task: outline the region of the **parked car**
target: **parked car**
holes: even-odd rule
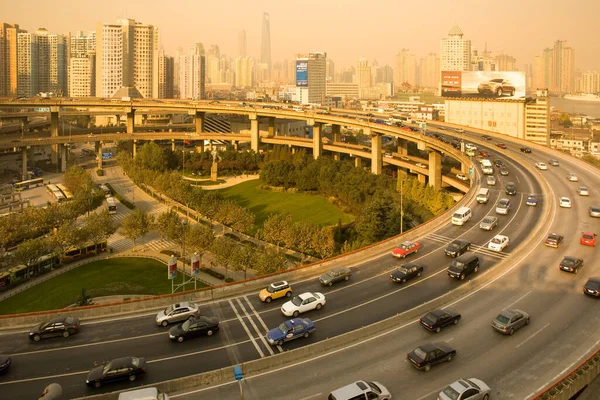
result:
[[[411,352],[407,354],[407,358],[414,367],[420,370],[429,371],[432,365],[438,364],[442,362],[450,362],[456,354],[456,350],[451,347],[445,342],[440,342],[432,344],[430,343],[422,345],[416,348]]]
[[[337,282],[349,280],[352,275],[351,269],[347,267],[335,267],[320,276],[319,280],[321,284],[325,285],[330,286]]]
[[[514,96],[516,89],[514,85],[508,80],[501,78],[496,78],[487,82],[483,82],[478,85],[478,92],[481,94],[490,94],[499,97],[504,96],[502,95]]]
[[[567,173],[567,179],[572,182],[577,182],[579,180],[577,175],[573,173],[569,173],[568,175]]]
[[[3,372],[7,371],[10,366],[12,361],[10,356],[6,355],[1,355],[0,353],[0,373],[5,373]]]
[[[594,277],[588,279],[588,280],[584,286],[583,290],[584,294],[592,296],[598,298],[600,298],[600,278]]]
[[[579,195],[582,196],[589,196],[589,192],[587,187],[583,186],[579,186],[576,190]]]
[[[425,265],[420,263],[407,263],[396,269],[389,277],[393,280],[391,281],[403,283],[410,279],[416,277],[420,277],[424,271]]]
[[[469,250],[471,245],[470,241],[465,240],[461,239],[456,239],[450,243],[445,250],[445,254],[452,257],[457,257],[461,255]]]
[[[123,380],[135,381],[138,376],[145,373],[145,358],[139,357],[121,357],[113,360],[100,366],[96,367],[89,372],[85,383],[89,386],[98,388],[107,383]]]
[[[399,258],[404,258],[408,255],[414,253],[418,253],[421,246],[420,242],[410,241],[404,241],[392,251],[392,256]]]
[[[583,261],[582,259],[570,256],[564,256],[563,260],[560,262],[559,266],[560,270],[577,274],[579,270],[579,269],[583,267]]]
[[[595,233],[589,232],[582,232],[582,234],[580,238],[580,244],[588,246],[594,247],[596,243],[596,239],[597,235]]]
[[[279,281],[271,284],[266,288],[262,290],[259,294],[259,299],[264,302],[269,303],[274,299],[276,299],[284,297],[288,298],[292,297],[292,290],[290,286],[287,281]]]
[[[316,292],[308,292],[295,296],[289,301],[283,304],[281,311],[284,315],[289,316],[297,317],[301,313],[313,310],[319,310],[325,305],[326,301],[325,297],[322,293]]]
[[[521,147],[520,150],[521,152],[526,153],[530,153],[532,152],[531,148],[527,147]]]
[[[531,206],[536,206],[537,204],[537,197],[533,194],[529,194],[527,197],[526,201],[526,205]]]
[[[557,248],[563,240],[563,236],[555,233],[551,233],[547,238],[544,243],[546,246]]]
[[[267,341],[272,345],[277,345],[281,346],[285,342],[301,337],[308,337],[315,329],[313,321],[308,318],[294,318],[281,324],[276,328],[269,330],[266,337]]]
[[[54,318],[46,322],[40,324],[31,329],[29,333],[29,338],[37,342],[42,339],[61,336],[66,338],[73,334],[77,333],[79,330],[79,319],[67,316],[63,316]]]
[[[420,324],[426,329],[439,333],[443,327],[451,325],[456,325],[461,318],[461,314],[451,309],[437,309],[428,313],[419,320]]]
[[[214,317],[199,316],[201,317],[188,320],[182,324],[172,327],[169,331],[169,339],[174,340],[180,343],[187,339],[193,338],[199,336],[211,336],[220,329],[218,318]]]
[[[197,305],[193,303],[187,302],[179,302],[181,303],[176,303],[169,306],[164,310],[160,311],[155,318],[157,326],[158,325],[166,326],[170,323],[182,321],[189,318],[199,317],[199,309]]]
[[[560,207],[565,208],[571,208],[571,200],[567,197],[562,197],[559,199],[559,203]]]
[[[492,327],[499,332],[505,334],[512,335],[515,331],[524,326],[530,324],[530,318],[529,314],[521,310],[516,309],[514,310],[505,310],[500,313],[492,322]]]
[[[487,216],[481,221],[480,225],[480,229],[481,229],[489,231],[493,230],[493,228],[497,226],[498,222],[498,218],[494,216]]]
[[[589,213],[590,217],[594,217],[596,218],[600,217],[600,206],[590,206],[589,209]]]
[[[491,390],[489,386],[479,379],[473,378],[467,378],[469,379],[462,378],[449,385],[439,393],[437,399],[440,400],[488,400],[491,394]]]
[[[510,239],[506,236],[502,235],[497,235],[489,242],[488,247],[488,249],[494,251],[498,252],[502,252],[508,244]]]

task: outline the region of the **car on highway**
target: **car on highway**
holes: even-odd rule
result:
[[[308,337],[315,329],[313,321],[308,318],[294,318],[284,322],[277,327],[268,331],[266,338],[269,344],[282,346],[284,342],[293,340],[302,337]]]
[[[463,181],[468,181],[469,179],[466,175],[462,174],[456,174],[456,178]]]
[[[589,192],[587,187],[583,186],[579,186],[576,190],[579,195],[582,196],[589,196]]]
[[[121,380],[128,380],[132,382],[136,380],[138,376],[145,373],[146,363],[145,358],[141,357],[121,357],[94,368],[89,372],[86,381],[87,386],[98,388],[105,384]]]
[[[428,168],[428,166],[422,163],[417,163],[415,164],[417,167],[424,168]]]
[[[526,153],[532,153],[532,152],[531,148],[527,147],[521,147],[520,150],[521,152]]]
[[[488,400],[491,394],[491,390],[489,386],[479,379],[473,378],[462,378],[449,385],[439,393],[437,399],[440,400]]]
[[[416,277],[420,277],[424,271],[425,265],[420,263],[407,263],[397,268],[390,276],[391,280],[395,282],[405,283],[408,280]]]
[[[515,85],[508,80],[503,78],[496,78],[490,80],[486,82],[483,82],[478,85],[478,93],[486,95],[487,94],[494,95],[498,97],[505,95],[514,96],[516,90]]]
[[[327,398],[329,400],[360,400],[364,399],[383,400],[388,400],[392,398],[392,396],[388,389],[380,383],[376,381],[364,381],[360,380],[332,391]]]
[[[552,166],[554,166],[558,167],[560,165],[558,160],[554,159],[550,159],[552,160],[549,160],[549,164]]]
[[[404,241],[398,246],[392,250],[392,256],[399,258],[404,258],[408,255],[414,253],[418,253],[421,246],[420,242],[410,241]]]
[[[600,278],[596,277],[590,277],[586,283],[583,288],[583,292],[584,294],[598,298],[600,298]]]
[[[461,239],[455,239],[450,243],[444,251],[447,256],[457,257],[470,250],[471,242],[467,240]]]
[[[499,313],[497,317],[492,321],[492,327],[497,331],[504,334],[511,335],[517,330],[526,325],[529,325],[530,321],[530,317],[529,314],[521,310],[516,309],[512,310],[505,310]]]
[[[573,173],[569,173],[568,175],[567,173],[567,179],[572,182],[577,182],[579,180],[577,175]]]
[[[583,259],[575,257],[569,256],[564,256],[563,260],[560,262],[559,266],[560,270],[577,274],[579,270],[579,269],[583,267]]]
[[[437,309],[428,313],[419,320],[419,323],[426,329],[433,332],[439,333],[441,330],[443,328],[450,325],[456,325],[461,318],[461,314],[451,309]]]
[[[495,210],[496,214],[507,215],[510,210],[510,200],[505,198],[499,200],[496,206]]]
[[[557,248],[563,240],[563,236],[555,233],[550,233],[544,243],[547,246]]]
[[[492,251],[501,252],[505,249],[509,242],[509,238],[507,236],[503,235],[496,235],[488,244],[488,249]]]
[[[500,175],[504,176],[508,176],[509,175],[509,171],[504,165],[500,167],[499,168]]]
[[[540,170],[547,170],[548,168],[546,164],[542,162],[536,162],[535,164],[536,168],[538,168]]]
[[[342,281],[348,281],[352,275],[352,270],[347,267],[334,267],[322,275],[321,275],[319,279],[320,283],[327,286],[331,286],[335,283]]]
[[[411,159],[405,156],[400,156],[401,160],[407,161],[411,161],[409,160]]]
[[[496,178],[493,176],[488,176],[487,175],[486,180],[487,185],[494,186],[496,185]]]
[[[500,159],[494,159],[493,162],[494,162],[494,166],[497,168],[499,168],[504,165],[503,161]]]
[[[467,253],[455,259],[448,268],[447,272],[450,277],[457,279],[464,280],[467,275],[478,271],[480,263],[479,257],[471,253]]]
[[[487,151],[482,151],[484,150],[480,151],[479,150],[479,155],[483,157],[489,157],[490,155],[491,154]]]
[[[492,140],[492,137],[488,135],[482,135],[481,138],[485,140]]]
[[[488,215],[481,221],[479,226],[480,228],[481,229],[489,231],[493,230],[493,228],[497,226],[498,222],[498,218],[494,216],[490,216]]]
[[[287,281],[279,281],[270,284],[267,288],[263,289],[259,294],[259,299],[264,302],[269,303],[273,300],[284,297],[288,298],[292,298],[292,289]]]
[[[12,361],[10,356],[0,354],[0,373],[3,373],[8,370],[10,366]]]
[[[436,343],[427,343],[416,348],[411,352],[407,354],[407,358],[414,367],[420,370],[430,371],[431,366],[444,362],[448,362],[452,360],[456,354],[456,350],[444,342],[440,342]]]
[[[197,318],[189,319],[182,324],[172,327],[169,331],[169,339],[180,343],[187,339],[188,339],[200,336],[211,336],[220,329],[218,318],[214,317],[201,316]]]
[[[497,143],[496,146],[502,149],[507,149],[507,145],[504,143]]]
[[[387,152],[383,154],[383,157],[388,158],[392,158],[394,157],[392,153],[387,153]]]
[[[589,216],[592,217],[599,218],[600,216],[600,206],[590,206],[589,209]]]
[[[571,200],[567,197],[560,197],[559,202],[560,207],[565,208],[571,208]]]
[[[513,196],[517,194],[517,188],[514,182],[508,182],[505,187],[505,193]]]
[[[281,312],[286,316],[290,316],[297,317],[301,313],[313,310],[319,310],[325,305],[326,301],[325,297],[322,293],[316,292],[306,292],[299,295],[294,296],[291,300],[283,304],[281,308]]]
[[[476,145],[475,145],[471,143],[465,143],[465,147],[466,149],[475,150],[477,149]]]
[[[526,199],[526,205],[531,206],[537,206],[537,202],[538,202],[536,195],[532,194],[529,194]]]
[[[196,304],[188,302],[179,302],[181,303],[176,303],[169,306],[164,310],[160,311],[157,315],[155,319],[157,325],[167,326],[170,323],[182,321],[189,318],[199,317],[199,308]]]
[[[597,236],[595,233],[589,232],[582,232],[580,239],[580,244],[593,247],[596,245],[596,240]]]
[[[80,324],[79,319],[68,316],[63,316],[61,317],[57,317],[33,327],[29,333],[29,338],[34,341],[37,342],[42,339],[61,336],[66,338],[73,334],[78,333]]]

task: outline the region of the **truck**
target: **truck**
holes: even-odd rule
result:
[[[484,174],[487,175],[491,175],[494,173],[493,168],[493,166],[490,160],[486,159],[483,159],[481,162],[483,175]]]

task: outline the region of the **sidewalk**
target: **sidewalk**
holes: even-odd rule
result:
[[[232,177],[231,176],[219,178],[220,179],[225,180],[225,182],[220,184],[214,185],[206,185],[208,186],[200,185],[203,190],[216,190],[225,188],[233,186],[238,184],[244,182],[252,180],[256,180],[260,178],[260,174],[249,174],[251,175],[245,174],[247,175],[243,175]],[[186,181],[191,182],[206,181],[206,179],[195,179],[187,177],[183,177]]]

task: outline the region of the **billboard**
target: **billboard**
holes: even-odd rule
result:
[[[174,279],[177,275],[177,258],[173,256],[169,259],[168,264],[168,279]]]
[[[443,97],[476,98],[507,99],[525,98],[526,85],[525,72],[508,71],[504,72],[500,71],[442,71],[441,84],[441,92]]]
[[[296,59],[296,87],[308,87],[308,59]]]
[[[197,252],[191,258],[192,269],[192,273],[196,276],[199,272],[200,268],[200,257]]]

